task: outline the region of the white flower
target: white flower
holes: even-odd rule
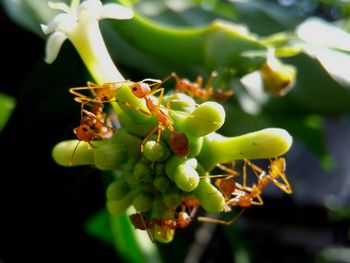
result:
[[[133,17],[133,13],[131,9],[114,3],[103,5],[100,0],[90,0],[84,1],[81,5],[79,0],[72,0],[70,7],[67,4],[59,2],[48,2],[51,8],[60,10],[64,12],[57,15],[46,25],[41,25],[44,34],[51,34],[48,39],[46,49],[46,57],[45,59],[47,63],[52,63],[56,58],[63,43],[67,38],[72,41],[75,47],[80,45],[75,41],[86,41],[83,36],[93,36],[92,32],[85,32],[88,30],[95,29],[97,25],[98,28],[98,21],[105,18],[120,19],[129,19]],[[89,41],[99,41],[95,39],[89,39]]]

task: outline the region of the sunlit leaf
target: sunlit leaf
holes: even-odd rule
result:
[[[317,58],[326,71],[337,81],[344,86],[350,86],[350,76],[349,72],[350,66],[350,54],[326,48],[309,47],[305,48],[306,52]]]
[[[311,17],[313,18],[309,18],[297,27],[296,32],[299,37],[303,40],[308,43],[316,46],[331,47],[346,51],[350,51],[350,34],[336,26],[323,20],[319,18]]]

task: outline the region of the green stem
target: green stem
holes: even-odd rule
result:
[[[109,54],[99,28],[98,21],[92,20],[84,24],[84,27],[79,27],[74,30],[69,34],[69,38],[77,50],[83,61],[93,77],[98,84],[109,82],[119,82],[125,80],[114,64]]]
[[[177,28],[161,25],[140,15],[134,9],[134,19],[116,24],[115,28],[126,40],[145,52],[165,61],[188,67],[206,68],[208,70],[216,70],[220,68],[226,68],[232,70],[241,75],[254,70],[260,68],[266,59],[266,46],[263,45],[249,33],[243,32],[241,27],[237,26],[230,22],[216,21],[206,26],[195,28],[191,27],[183,28]],[[125,5],[130,5],[129,1],[123,0],[118,1]]]

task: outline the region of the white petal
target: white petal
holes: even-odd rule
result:
[[[84,2],[78,7],[78,13],[79,21],[82,20],[84,21],[86,19],[97,19],[101,16],[102,10],[102,4],[100,0],[88,0]]]
[[[49,7],[52,9],[60,10],[65,12],[68,13],[70,9],[70,8],[66,3],[60,2],[50,2],[52,1],[48,2]]]
[[[47,41],[46,48],[46,56],[45,61],[49,64],[51,64],[57,57],[60,49],[63,43],[67,38],[67,35],[61,32],[57,31],[50,35]]]
[[[68,15],[64,13],[56,15],[47,25],[41,25],[41,27],[43,31],[46,35],[53,32],[57,30],[59,26],[63,21],[67,19]]]
[[[117,19],[130,19],[133,17],[133,13],[132,9],[123,6],[118,4],[107,4],[102,7],[102,13],[100,17],[100,19],[106,18]]]

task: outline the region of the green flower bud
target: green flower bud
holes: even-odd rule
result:
[[[216,133],[211,134],[205,137],[205,139],[201,153],[197,157],[198,161],[202,164],[205,169],[210,170],[218,163],[229,162],[227,161],[246,159],[262,159],[278,157],[286,153],[290,148],[292,144],[292,138],[286,130],[277,128],[269,128],[258,131],[245,134],[240,136],[232,137],[226,137]]]
[[[136,188],[139,184],[139,183],[138,179],[134,176],[133,171],[129,171],[125,170],[122,172],[123,176],[123,177],[128,184],[129,184],[131,188]]]
[[[136,210],[137,211],[141,212],[145,212],[149,211],[152,207],[153,201],[153,196],[149,192],[143,191],[139,191],[135,196],[133,201],[133,205]]]
[[[204,141],[203,137],[198,137],[188,136],[189,150],[187,157],[189,158],[196,157],[200,152],[202,148],[203,142]]]
[[[163,201],[165,205],[168,209],[173,209],[181,204],[181,197],[179,192],[177,189],[173,189],[167,192],[163,195]]]
[[[156,189],[162,193],[166,192],[168,190],[171,183],[171,182],[168,178],[168,177],[161,175],[159,175],[155,177],[153,181],[153,184]]]
[[[182,164],[177,167],[174,173],[174,180],[177,186],[182,190],[186,192],[189,192],[193,190],[198,186],[199,180],[199,176],[195,169],[190,164],[184,163],[186,164]]]
[[[118,216],[124,213],[126,210],[132,203],[133,202],[135,193],[134,192],[130,192],[130,193],[120,200],[107,200],[107,204],[106,205],[107,209],[111,215]]]
[[[141,156],[140,148],[141,140],[140,138],[129,133],[126,129],[122,128],[119,128],[115,133],[115,134],[111,140],[115,143],[119,143],[124,144],[125,148],[127,149],[128,155],[128,161],[130,161],[133,163],[137,161],[138,161]]]
[[[163,162],[159,162],[155,164],[155,168],[154,169],[155,175],[159,176],[163,176],[165,173],[165,166]]]
[[[145,137],[150,133],[152,129],[158,125],[158,120],[155,115],[153,117],[147,116],[149,115],[143,114],[149,118],[145,121],[141,123],[135,121],[132,116],[129,116],[127,112],[122,112],[118,114],[118,119],[122,127],[123,127],[129,132],[136,135],[141,137]],[[131,108],[131,110],[136,111],[135,109]]]
[[[196,109],[196,104],[195,100],[191,97],[183,93],[177,92],[170,95],[164,96],[162,103],[165,106],[169,105],[172,112],[176,111],[177,112],[182,112],[189,113]],[[184,115],[181,113],[180,113],[180,114]]]
[[[112,182],[107,188],[106,195],[107,200],[120,200],[124,198],[131,190],[129,185],[123,177],[120,177]]]
[[[197,137],[204,136],[217,130],[224,124],[225,118],[225,112],[223,107],[219,104],[211,101],[207,101],[198,106],[188,117],[185,124],[185,132]]]
[[[168,227],[164,225],[160,226],[161,225],[156,224],[153,229],[154,237],[158,242],[165,243],[170,243],[173,239],[175,234],[175,230]]]
[[[162,243],[168,243],[172,241],[174,237],[175,233],[175,229],[170,229],[169,227],[165,225],[163,220],[169,220],[174,219],[174,212],[172,209],[168,209],[161,200],[157,199],[153,201],[152,214],[151,218],[159,222],[159,224],[156,223],[153,228],[154,239]]]
[[[191,166],[194,169],[196,169],[198,163],[196,159],[194,158],[188,159],[184,157],[179,157],[181,156],[174,155],[168,160],[167,161],[165,165],[165,171],[168,177],[173,181],[175,180],[175,171],[178,166],[182,164],[186,164]]]
[[[145,100],[137,98],[132,92],[130,87],[127,85],[123,85],[118,89],[117,90],[115,96],[117,102],[119,106],[135,123],[143,123],[149,120],[151,116],[144,113],[139,110],[141,110],[147,112],[149,112],[145,104]]]
[[[120,168],[120,165],[124,164],[128,159],[127,148],[123,145],[125,144],[117,143],[111,143],[107,142],[102,144],[95,148],[93,152],[94,156],[94,163],[97,168],[101,170],[111,170]]]
[[[147,163],[142,161],[142,159],[135,165],[133,173],[136,179],[141,182],[152,182],[153,180],[153,171],[150,165],[150,164]]]
[[[160,161],[164,160],[170,156],[170,152],[168,148],[163,143],[159,143],[153,140],[150,140],[149,142],[148,140],[144,146],[144,157],[145,157],[150,161]]]
[[[199,201],[201,205],[207,212],[214,213],[218,213],[222,211],[225,205],[225,200],[221,192],[214,186],[209,182],[211,181],[204,178],[202,179],[201,179],[197,187],[193,192],[193,193]]]
[[[67,140],[59,143],[54,146],[52,153],[53,159],[60,165],[64,166],[68,166],[89,165],[94,164],[93,148],[86,142],[81,141],[77,140]]]

